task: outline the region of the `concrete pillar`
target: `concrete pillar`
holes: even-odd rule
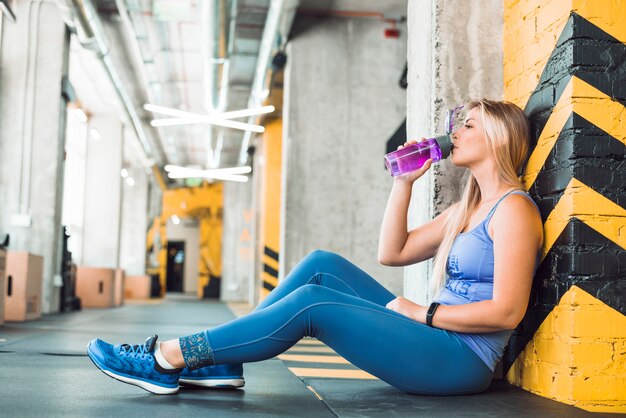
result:
[[[149,179],[143,167],[125,167],[128,172],[128,176],[133,179],[133,186],[130,186],[127,181],[122,184],[122,196],[120,246],[119,267],[125,270],[127,275],[141,275],[145,274],[146,261],[146,233],[148,226],[148,189]],[[191,291],[195,292],[195,285]],[[195,265],[197,271],[197,261]]]
[[[66,102],[62,97],[62,78],[68,74],[69,36],[56,4],[49,2],[33,2],[22,1],[14,3],[14,10],[17,17],[17,23],[4,22],[2,30],[0,89],[0,185],[2,204],[0,208],[0,230],[11,235],[10,249],[30,252],[44,257],[42,309],[43,313],[56,312],[59,308],[59,289],[53,282],[54,276],[60,273],[61,242],[62,238],[61,223]]]
[[[86,161],[84,215],[82,262],[85,266],[115,268],[119,267],[120,236],[121,190],[122,182],[121,171],[122,163],[123,125],[116,116],[94,116],[89,121],[89,129],[97,129],[100,139],[95,139],[91,134],[87,148],[87,157]]]
[[[254,218],[255,211],[252,203],[254,182],[251,175],[247,183],[240,183],[225,181],[224,186],[223,242],[222,261],[222,277],[220,299],[224,301],[249,301],[250,275],[253,270],[254,252],[255,247]]]
[[[296,34],[288,45],[285,85],[283,152],[283,180],[281,208],[281,256],[279,264],[280,275],[287,274],[301,258],[314,249],[321,248],[339,253],[364,269],[395,293],[402,292],[402,270],[380,266],[377,260],[379,230],[392,180],[384,168],[383,159],[387,141],[404,119],[406,108],[405,91],[397,85],[406,61],[406,29],[400,24],[401,36],[398,40],[384,38],[385,21],[370,19],[340,18],[298,18],[294,24]],[[298,27],[307,28],[298,33]]]
[[[470,100],[485,97],[500,100],[503,94],[502,69],[502,37],[503,5],[501,0],[478,1],[473,0],[464,5],[461,14],[458,1],[452,0],[408,2],[408,73],[407,106],[407,138],[415,138],[445,132],[444,121],[445,110]],[[430,220],[460,198],[465,179],[465,170],[454,167],[448,160],[436,165],[415,184],[409,214],[409,228],[413,228]],[[431,260],[406,268],[404,292],[406,297],[423,304],[428,301],[428,282],[431,272]]]

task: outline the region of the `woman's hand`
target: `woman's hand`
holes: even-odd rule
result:
[[[432,159],[428,159],[420,169],[401,175],[394,177],[394,181],[406,182],[410,184],[414,183],[418,179],[429,169],[432,164]],[[419,142],[415,140],[411,140],[398,147],[399,150],[409,145],[418,143]],[[421,138],[419,143],[427,142],[426,138]]]
[[[402,297],[398,297],[386,305],[386,308],[403,315],[420,323],[425,323],[426,318],[426,314],[427,308]]]

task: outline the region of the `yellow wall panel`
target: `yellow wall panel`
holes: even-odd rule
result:
[[[262,176],[261,197],[261,224],[260,231],[261,253],[261,287],[259,295],[261,301],[269,292],[278,285],[278,280],[280,249],[280,221],[282,161],[282,119],[270,119],[266,125],[266,130],[263,136],[263,155],[264,163]]]
[[[167,190],[163,192],[162,209],[160,220],[162,227],[163,254],[160,258],[161,284],[165,290],[166,278],[166,266],[167,258],[165,252],[165,246],[167,242],[165,227],[168,219],[175,214],[180,218],[190,218],[197,219],[199,223],[199,272],[197,292],[199,298],[207,296],[216,297],[219,291],[221,276],[222,225],[223,203],[223,182],[211,184],[206,183],[198,187],[187,187]]]
[[[518,1],[520,2],[505,1],[504,14],[504,37],[503,41],[504,55],[503,75],[505,88],[503,98],[524,107],[533,91],[562,31],[566,24],[572,7],[570,0],[533,1]]]

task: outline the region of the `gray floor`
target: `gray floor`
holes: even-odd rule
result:
[[[245,365],[246,385],[242,390],[200,390],[186,389],[173,396],[155,396],[135,387],[117,382],[97,370],[85,355],[85,346],[95,336],[111,342],[141,343],[151,333],[158,333],[161,339],[173,338],[217,325],[234,317],[225,304],[182,298],[144,304],[131,304],[115,309],[92,309],[70,314],[47,316],[38,321],[0,325],[0,416],[13,417],[62,417],[189,416],[208,415],[214,417],[242,416],[363,417],[474,417],[578,417],[595,415],[581,410],[539,397],[501,382],[495,382],[487,392],[479,395],[452,397],[413,396],[400,392],[378,380],[363,380],[296,377],[287,367],[294,365],[277,359]]]

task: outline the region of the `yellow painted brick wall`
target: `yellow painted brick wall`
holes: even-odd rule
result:
[[[545,241],[543,256],[533,288],[529,310],[521,326],[515,331],[505,355],[505,370],[508,381],[534,393],[591,411],[602,412],[626,412],[626,309],[623,296],[626,274],[626,211],[622,205],[626,202],[623,158],[626,148],[626,1],[544,0],[506,0],[505,4],[504,33],[504,70],[505,98],[524,108],[530,120],[535,142],[523,179],[528,190],[540,207],[544,221]]]

